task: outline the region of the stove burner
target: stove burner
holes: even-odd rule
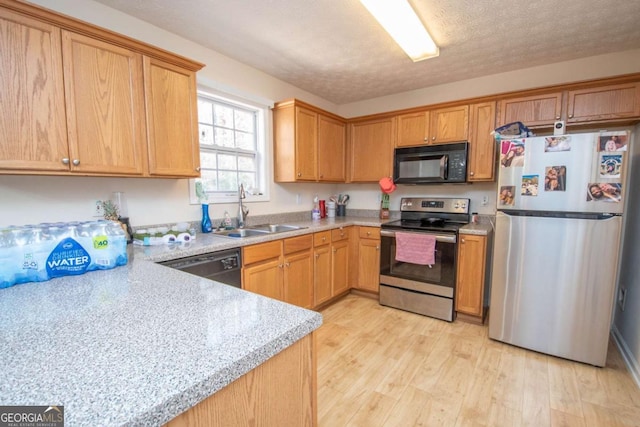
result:
[[[427,218],[422,218],[420,221],[421,225],[426,226],[434,226],[432,227],[440,226],[440,227],[444,226],[445,222],[444,218],[429,217]]]

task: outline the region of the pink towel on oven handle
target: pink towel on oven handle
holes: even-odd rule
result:
[[[435,264],[435,251],[436,239],[434,235],[419,233],[413,233],[395,232],[396,246],[395,260],[398,261],[422,265],[431,265]]]

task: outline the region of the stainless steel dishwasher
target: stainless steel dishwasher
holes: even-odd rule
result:
[[[192,274],[239,288],[241,288],[241,253],[240,248],[231,249],[198,255],[162,262],[160,264]]]

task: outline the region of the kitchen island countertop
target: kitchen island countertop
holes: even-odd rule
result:
[[[161,425],[195,405],[318,328],[323,321],[320,314],[139,259],[130,259],[129,264],[112,270],[97,271],[78,276],[69,276],[39,283],[27,283],[0,290],[0,359],[4,368],[0,371],[0,405],[64,405],[66,425]]]

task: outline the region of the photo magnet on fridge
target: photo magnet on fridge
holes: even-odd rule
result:
[[[623,154],[604,154],[606,153],[601,153],[600,164],[600,177],[605,178],[620,178],[621,174],[623,158]]]
[[[594,201],[613,202],[617,203],[621,201],[621,184],[617,183],[589,183],[587,189],[587,201]]]
[[[506,206],[514,206],[515,190],[515,186],[501,186],[499,196],[499,204]]]
[[[545,152],[552,152],[571,151],[571,136],[564,136],[559,136],[549,137],[545,138]]]
[[[562,165],[563,166],[553,166],[545,167],[545,178],[544,191],[566,191],[566,184],[567,170],[566,166]]]
[[[538,194],[539,175],[523,175],[522,178],[521,195],[526,196],[537,196]]]
[[[524,166],[524,161],[525,145],[524,140],[508,140],[501,142],[501,154],[500,161],[501,167],[520,167]]]
[[[626,131],[616,131],[614,132],[604,132],[600,133],[599,142],[598,147],[600,151],[612,152],[619,151],[627,151],[627,145],[629,137],[629,133]]]

